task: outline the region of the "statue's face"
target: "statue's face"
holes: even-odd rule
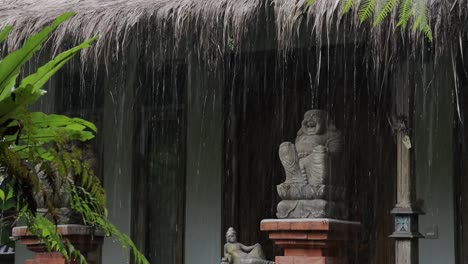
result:
[[[227,242],[234,243],[238,242],[237,241],[236,233],[230,233],[226,235],[226,238]]]
[[[320,134],[324,133],[325,127],[325,123],[323,118],[320,114],[316,113],[308,112],[305,116],[303,121],[302,122],[302,129],[305,134],[310,135]]]

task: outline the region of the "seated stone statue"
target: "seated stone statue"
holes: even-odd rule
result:
[[[246,246],[242,244],[237,242],[237,238],[236,231],[231,226],[226,233],[226,243],[224,246],[224,256],[222,260],[221,264],[274,264],[274,262],[269,261],[265,260],[265,257],[261,245],[257,243],[257,244],[250,246]]]
[[[305,114],[294,144],[290,142],[283,142],[279,148],[279,157],[286,173],[286,181],[277,186],[278,193],[282,201],[278,204],[277,213],[277,218],[345,218],[347,213],[342,210],[344,206],[343,202],[345,198],[344,175],[342,175],[339,157],[342,145],[340,133],[329,120],[327,112],[322,110],[309,110]]]
[[[340,133],[331,125],[327,124],[327,113],[322,110],[310,110],[305,113],[302,125],[297,134],[295,144],[287,142],[281,144],[279,150],[279,155],[286,173],[286,183],[310,184],[312,185],[325,184],[330,172],[330,159],[340,151],[341,145]]]

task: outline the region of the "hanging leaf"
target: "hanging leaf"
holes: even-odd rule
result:
[[[314,4],[317,0],[308,0],[307,6],[310,6]]]
[[[375,26],[381,23],[384,19],[388,17],[393,10],[397,8],[400,2],[400,0],[387,0],[387,1],[384,6],[380,11],[377,16],[374,22],[374,26]]]
[[[401,26],[404,29],[406,29],[406,27],[409,21],[412,16],[412,12],[411,11],[413,3],[413,0],[403,0],[403,2],[400,9],[399,20],[397,26]]]
[[[6,38],[13,28],[13,26],[8,26],[0,32],[0,43],[2,43]]]
[[[19,49],[5,57],[0,63],[0,95],[3,91],[7,85],[11,83],[13,78],[14,78],[18,75],[23,64],[27,62],[33,55],[36,52],[41,48],[43,43],[47,40],[51,32],[52,32],[63,22],[75,14],[70,12],[62,15],[55,20],[52,25],[45,28],[40,32],[27,39],[24,45]]]
[[[24,78],[21,82],[20,87],[23,87],[29,85],[33,85],[33,92],[39,90],[60,68],[78,53],[83,49],[90,47],[92,42],[96,41],[96,37],[94,37],[73,48],[61,53],[52,60],[43,66],[39,68],[37,72]]]
[[[356,4],[355,0],[346,0],[345,4],[343,5],[342,14],[346,14],[347,13],[354,8]]]
[[[42,112],[34,112],[30,114],[32,124],[37,127],[57,127],[69,125],[74,124],[79,124],[87,128],[92,130],[93,132],[97,132],[96,126],[92,123],[88,121],[84,120],[80,118],[72,118],[67,116],[61,115],[52,114],[48,115]]]
[[[360,22],[362,23],[372,16],[375,11],[376,4],[376,0],[364,0],[360,7]]]

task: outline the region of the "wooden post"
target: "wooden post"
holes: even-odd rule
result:
[[[395,85],[396,91],[395,97],[396,101],[396,116],[393,121],[393,125],[394,129],[397,134],[397,202],[396,206],[391,212],[395,217],[395,230],[391,237],[395,238],[395,264],[417,264],[419,260],[418,257],[418,239],[422,237],[418,230],[418,216],[422,213],[416,205],[416,178],[414,174],[414,155],[413,151],[414,147],[414,143],[412,129],[413,118],[412,111],[414,104],[414,72],[410,71],[414,68],[414,57],[408,61],[400,75],[404,81]]]

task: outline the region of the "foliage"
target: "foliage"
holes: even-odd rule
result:
[[[343,15],[355,8],[359,8],[359,17],[360,23],[362,23],[373,18],[373,26],[376,26],[380,24],[394,11],[398,10],[399,16],[397,26],[405,30],[412,17],[413,21],[412,31],[418,30],[424,33],[427,38],[432,42],[433,36],[429,18],[429,9],[427,0],[342,0],[342,13]],[[317,0],[308,0],[308,5],[314,4]]]
[[[59,216],[53,200],[59,189],[63,188],[70,199],[70,207],[82,217],[81,222],[103,230],[108,235],[112,235],[118,238],[124,247],[128,247],[132,249],[137,263],[149,263],[127,235],[122,234],[107,218],[105,192],[97,176],[95,176],[90,165],[84,158],[84,153],[77,145],[94,138],[97,129],[91,122],[78,118],[72,118],[62,115],[50,115],[40,112],[30,112],[27,108],[47,93],[42,88],[51,77],[72,58],[83,49],[89,47],[95,39],[90,39],[58,55],[35,72],[18,81],[18,77],[22,74],[22,68],[49,38],[51,33],[74,13],[66,13],[55,20],[52,25],[45,28],[25,41],[22,47],[3,58],[0,62],[0,165],[9,179],[9,186],[0,191],[0,205],[3,212],[10,212],[16,208],[16,212],[10,216],[16,221],[26,222],[32,234],[42,239],[49,250],[62,253],[67,260],[75,259],[85,264],[85,259],[73,245],[59,234],[56,227]],[[37,213],[37,196],[42,198],[47,207],[47,215]],[[0,43],[6,39],[13,27],[9,27],[0,32]]]

